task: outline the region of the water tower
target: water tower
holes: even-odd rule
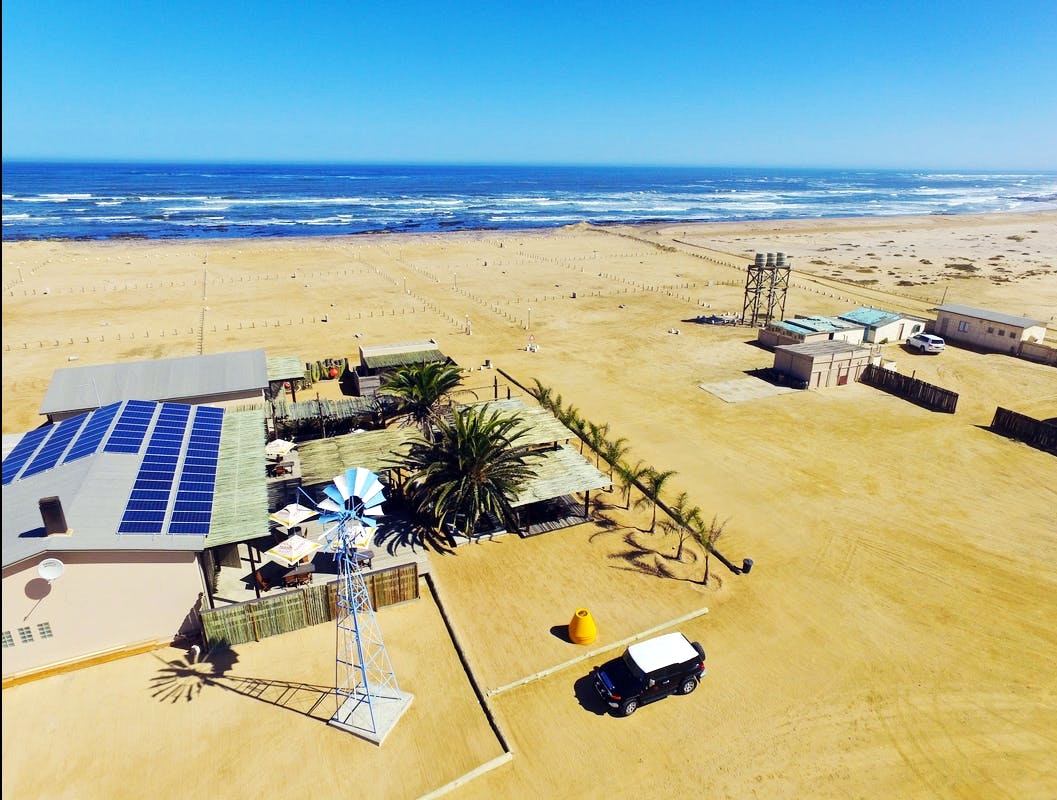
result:
[[[746,324],[754,326],[762,326],[776,318],[784,320],[784,310],[791,269],[784,253],[756,253],[754,262],[748,266],[745,288],[742,316],[742,321]]]

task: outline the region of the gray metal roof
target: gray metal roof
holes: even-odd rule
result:
[[[40,408],[41,415],[91,409],[128,399],[141,399],[157,401],[186,401],[196,398],[265,389],[269,385],[264,350],[239,352],[56,369]]]
[[[1043,321],[1004,313],[957,304],[945,304],[936,308],[936,312],[944,312],[1007,325],[1014,327],[1025,328],[1045,324]]]
[[[34,473],[30,460],[14,466],[5,458],[2,493],[2,555],[4,567],[46,552],[97,551],[202,551],[206,535],[171,532],[166,521],[158,534],[117,533],[152,438],[146,430],[140,433],[138,444],[121,453],[104,449],[102,435],[94,447],[75,457],[76,438],[62,446],[61,452],[70,458],[57,458],[55,466]],[[39,501],[52,495],[59,498],[70,533],[46,536]],[[49,446],[49,440],[63,424],[77,426],[77,417],[57,425],[48,425],[49,437],[35,445],[34,459]],[[189,450],[193,426],[188,423],[177,439],[181,453]],[[183,465],[175,468],[169,498],[174,497],[183,472]],[[103,428],[112,434],[118,427],[120,416],[114,416]],[[159,424],[162,415],[155,409],[147,426],[153,428]],[[264,471],[264,453],[260,447],[260,473]],[[89,420],[80,430],[87,434],[93,420]],[[103,418],[103,410],[84,417]],[[190,411],[196,416],[205,412],[199,407]],[[164,407],[188,407],[165,403]],[[151,408],[162,405],[147,403]]]
[[[840,340],[824,340],[793,345],[783,345],[775,347],[775,350],[788,351],[794,353],[815,356],[860,351],[868,354],[870,348]]]

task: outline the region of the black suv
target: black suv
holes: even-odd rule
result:
[[[641,705],[663,698],[673,693],[688,694],[695,690],[699,681],[705,674],[705,653],[699,642],[691,642],[681,633],[670,633],[629,646],[622,656],[593,669],[594,687],[605,703],[622,716],[629,716]]]

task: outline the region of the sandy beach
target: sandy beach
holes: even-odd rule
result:
[[[755,560],[751,574],[736,576],[712,559],[713,580],[705,587],[699,549],[674,562],[676,539],[648,533],[650,509],[626,510],[620,493],[604,494],[595,523],[528,539],[506,536],[432,557],[431,583],[418,601],[382,610],[378,617],[402,687],[416,695],[411,709],[380,748],[327,726],[335,633],[329,625],[246,645],[197,665],[172,647],[3,690],[3,797],[180,797],[309,791],[317,797],[590,798],[701,794],[735,798],[1049,798],[1057,795],[1057,460],[986,430],[998,405],[1046,420],[1057,417],[1057,370],[1014,358],[953,347],[937,357],[915,355],[896,343],[883,345],[898,370],[960,393],[957,414],[936,414],[861,384],[728,402],[703,388],[772,364],[749,328],[695,324],[698,315],[741,311],[747,264],[755,252],[785,252],[794,266],[785,314],[836,314],[865,304],[930,317],[938,303],[962,303],[1047,321],[1047,342],[1057,343],[1057,211],[1044,213],[565,228],[558,230],[220,241],[19,242],[3,244],[3,433],[21,433],[41,423],[38,410],[54,370],[70,366],[262,348],[271,356],[357,357],[357,346],[433,339],[466,370],[467,396],[490,397],[498,369],[527,386],[537,379],[630,446],[628,459],[675,471],[666,498],[687,492],[692,504],[727,524],[718,548],[732,561]],[[667,699],[622,720],[603,714],[586,676],[636,636],[679,629],[706,646],[709,674],[694,695]],[[599,624],[599,639],[587,650],[554,634],[583,605]],[[335,393],[336,381],[312,389]]]

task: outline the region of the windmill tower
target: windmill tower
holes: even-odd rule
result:
[[[316,504],[323,525],[331,524],[324,532],[324,550],[335,555],[339,569],[337,606],[336,685],[337,710],[328,723],[379,744],[409,705],[414,696],[400,690],[378,625],[357,554],[357,548],[367,545],[377,526],[376,517],[382,516],[383,487],[376,474],[359,466],[335,477],[333,484],[324,489],[325,498]]]

